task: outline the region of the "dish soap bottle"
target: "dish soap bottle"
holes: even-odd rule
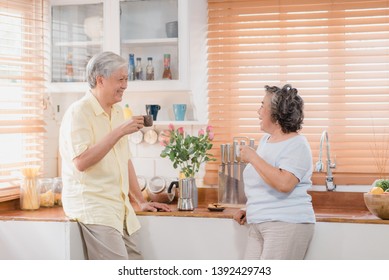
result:
[[[131,118],[133,114],[131,109],[130,108],[128,104],[126,104],[123,110],[125,120],[127,120]]]
[[[164,54],[164,71],[162,77],[163,80],[170,79],[171,81],[172,77],[172,74],[170,68],[170,54]]]

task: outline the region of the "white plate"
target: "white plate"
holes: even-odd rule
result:
[[[158,136],[156,131],[152,129],[145,132],[144,137],[144,141],[149,144],[155,144],[157,142]]]
[[[144,136],[142,130],[141,132],[140,130],[136,132],[131,134],[130,137],[131,142],[135,144],[138,144],[142,142]]]

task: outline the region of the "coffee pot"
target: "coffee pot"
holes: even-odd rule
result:
[[[168,192],[169,193],[171,192],[173,187],[178,185],[179,191],[178,204],[177,206],[178,210],[183,211],[190,211],[194,210],[195,206],[195,202],[194,202],[196,191],[195,178],[183,178],[178,181],[174,181],[169,185]]]

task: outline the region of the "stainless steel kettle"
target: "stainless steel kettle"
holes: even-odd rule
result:
[[[194,210],[195,206],[195,200],[194,202],[195,197],[196,187],[196,183],[195,178],[184,178],[177,181],[172,181],[168,189],[168,193],[170,193],[172,188],[178,184],[179,192],[177,209],[183,211],[189,211]]]

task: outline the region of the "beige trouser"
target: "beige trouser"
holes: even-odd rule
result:
[[[244,259],[281,260],[300,260],[304,259],[306,253],[310,242],[313,236],[315,224],[308,223],[302,224],[298,224],[282,222],[266,222],[258,224],[249,224],[248,239]]]
[[[130,236],[125,228],[123,235],[118,231],[111,227],[100,225],[87,225],[79,222],[81,229],[87,252],[88,260],[136,260],[143,259],[140,251],[138,250],[134,241],[134,234]]]

